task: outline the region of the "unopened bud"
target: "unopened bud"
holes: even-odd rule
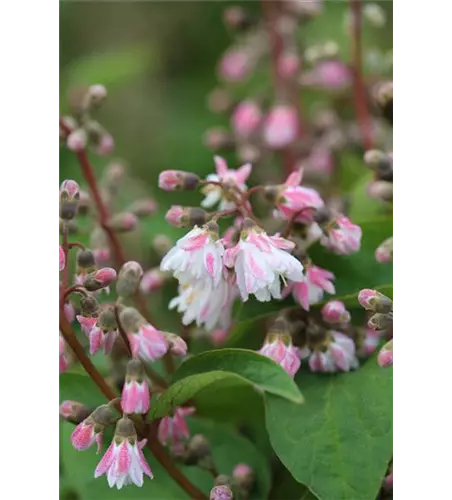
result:
[[[123,298],[127,298],[133,296],[138,288],[141,278],[143,275],[143,270],[141,266],[138,262],[133,261],[129,261],[124,264],[119,272],[116,288],[118,295]]]
[[[128,232],[133,231],[137,227],[139,222],[137,216],[130,212],[126,212],[117,214],[110,218],[108,224],[111,229],[118,233]]]
[[[253,469],[249,465],[245,464],[237,464],[233,470],[233,477],[238,487],[242,490],[249,491],[252,487],[254,482],[255,476]]]
[[[146,324],[146,320],[135,308],[131,307],[126,307],[120,312],[119,316],[121,324],[127,333],[136,333],[142,325]]]
[[[165,215],[165,219],[172,225],[179,228],[193,227],[195,225],[201,226],[205,224],[207,220],[207,213],[203,209],[196,207],[190,207],[172,206]]]
[[[381,243],[376,250],[375,254],[376,260],[380,263],[388,263],[392,262],[393,258],[393,237],[390,237]]]
[[[85,279],[83,285],[88,291],[96,291],[102,288],[109,286],[112,281],[116,279],[117,275],[116,271],[112,268],[105,267],[100,269],[97,271],[88,275]]]
[[[392,125],[393,121],[393,82],[385,82],[378,85],[375,94],[375,99],[381,110],[383,115],[388,122]]]
[[[384,345],[380,351],[377,358],[378,365],[385,368],[393,365],[393,341],[392,339]]]
[[[137,200],[130,205],[128,211],[132,213],[138,217],[144,217],[154,214],[157,209],[157,205],[156,201],[151,198],[147,198],[145,199]]]
[[[392,181],[393,175],[393,164],[392,159],[390,156],[379,150],[370,150],[365,153],[364,158],[366,165],[370,168],[376,173],[379,180]]]
[[[160,188],[167,191],[182,190],[193,190],[198,187],[200,178],[195,174],[190,172],[171,170],[167,170],[160,173],[158,183]]]
[[[60,188],[60,218],[66,221],[74,218],[77,212],[78,208],[80,195],[79,190],[79,186],[75,181],[71,180],[64,180]]]
[[[79,152],[85,149],[87,142],[88,136],[84,128],[78,128],[69,134],[66,142],[68,149],[75,152]]]
[[[167,340],[169,343],[170,347],[170,351],[173,355],[182,357],[186,355],[187,353],[187,345],[185,341],[179,336],[178,335],[169,333],[165,335]]]
[[[98,106],[103,103],[107,96],[107,92],[106,88],[102,85],[98,84],[96,85],[92,85],[90,86],[88,91],[91,102],[94,106]]]
[[[252,20],[248,14],[243,7],[237,6],[233,6],[228,8],[224,10],[223,18],[226,26],[234,30],[241,31],[248,29],[252,24]]]
[[[367,191],[368,195],[372,198],[388,202],[393,200],[393,183],[391,182],[380,180],[382,181],[375,181],[369,184]]]
[[[153,292],[157,290],[162,287],[166,280],[166,274],[158,268],[154,268],[149,270],[144,273],[140,282],[140,288],[141,292],[145,294]]]
[[[60,120],[60,135],[60,139],[66,139],[69,133],[65,130],[68,129],[71,131],[74,130],[77,126],[77,121],[71,116],[63,116]],[[67,128],[63,128],[61,125],[61,123],[66,127]]]
[[[89,296],[83,296],[80,301],[81,312],[82,316],[91,317],[96,316],[98,312],[99,308],[99,306],[96,298],[92,295],[87,295]]]
[[[199,434],[192,437],[188,444],[187,449],[186,465],[193,465],[197,464],[207,458],[211,455],[210,445],[207,439],[202,435]]]
[[[263,116],[262,112],[258,104],[252,100],[245,100],[238,105],[234,110],[231,119],[232,128],[237,136],[246,138],[250,136],[254,132],[255,132],[262,120]]]
[[[215,152],[218,152],[222,150],[229,149],[233,147],[235,143],[233,138],[231,134],[227,131],[223,129],[219,128],[213,128],[206,131],[204,135],[204,145]]]
[[[232,500],[233,498],[233,494],[230,488],[226,485],[219,485],[221,486],[216,486],[212,489],[210,493],[209,500]]]
[[[86,249],[78,252],[77,255],[77,272],[80,273],[84,272],[89,273],[96,271],[96,263],[94,253],[90,250]]]
[[[59,415],[64,419],[74,424],[78,424],[84,420],[89,416],[91,412],[86,406],[79,402],[70,400],[62,402],[59,408]]]
[[[385,330],[389,328],[393,325],[393,313],[391,312],[389,313],[375,313],[369,320],[367,324],[369,328],[375,331],[380,331]]]
[[[349,312],[347,311],[344,303],[338,300],[329,301],[322,309],[321,312],[323,318],[326,322],[334,324],[341,323],[346,323],[350,322],[351,317]]]
[[[96,145],[96,151],[98,155],[104,156],[108,155],[112,153],[114,149],[114,140],[112,135],[108,133],[104,133],[100,135]]]
[[[361,306],[365,309],[374,312],[383,313],[383,314],[391,312],[393,309],[393,304],[392,300],[387,297],[379,292],[375,290],[369,289],[364,289],[359,292],[358,296],[358,300]]]
[[[153,248],[159,256],[163,256],[164,255],[172,248],[173,244],[172,240],[167,236],[162,234],[156,236],[155,237],[152,242],[152,246]]]

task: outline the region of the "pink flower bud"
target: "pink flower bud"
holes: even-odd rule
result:
[[[60,271],[64,270],[66,262],[65,252],[61,246],[59,246],[59,271]]]
[[[68,135],[66,143],[68,148],[72,151],[77,152],[82,151],[86,147],[87,141],[87,134],[85,130],[81,128],[75,130]]]
[[[59,408],[59,413],[60,417],[68,421],[78,424],[89,416],[90,412],[86,406],[81,403],[76,401],[69,400],[62,402]]]
[[[96,149],[96,151],[99,155],[104,156],[112,153],[114,149],[114,141],[113,137],[109,134],[108,133],[104,133],[100,136]]]
[[[230,488],[226,485],[221,485],[213,487],[210,493],[209,500],[232,500],[233,498],[233,494]]]
[[[167,335],[167,340],[169,341],[170,347],[170,351],[173,355],[182,357],[186,355],[187,353],[187,345],[185,341],[179,336],[174,334],[170,334],[172,335]]]
[[[323,318],[326,322],[334,324],[341,323],[348,323],[350,320],[350,314],[347,310],[343,302],[336,300],[334,300],[329,302],[322,308],[321,313]]]
[[[142,277],[140,284],[140,288],[141,292],[145,294],[153,292],[159,289],[164,283],[166,279],[166,275],[157,268],[155,268],[145,272]]]
[[[364,289],[359,292],[358,296],[358,300],[360,304],[364,309],[368,310],[372,310],[374,309],[374,305],[373,304],[377,297],[377,292],[376,290],[368,289]]]
[[[113,423],[115,416],[113,411],[109,404],[98,406],[85,420],[84,420],[75,428],[71,435],[71,442],[74,448],[80,451],[85,450],[92,446],[96,442],[97,444],[97,453],[100,452],[102,445],[102,434],[106,427],[107,427]]]
[[[98,84],[94,85],[90,85],[89,92],[92,98],[98,101],[100,101],[104,100],[107,96],[107,91],[105,87],[105,86]]]
[[[345,64],[338,60],[326,60],[318,63],[315,69],[315,72],[317,83],[324,88],[332,90],[340,89],[350,84],[351,82],[351,76],[349,68]]]
[[[182,219],[186,217],[186,210],[182,207],[177,205],[173,205],[167,212],[165,216],[166,221],[173,226],[181,228],[185,225]]]
[[[143,365],[139,359],[132,359],[127,363],[126,377],[121,399],[121,406],[124,413],[146,414],[149,410],[150,406],[150,395]]]
[[[96,263],[98,266],[102,266],[108,263],[110,259],[110,252],[109,248],[96,248],[98,249],[93,249],[93,252]]]
[[[253,485],[254,479],[254,470],[248,465],[243,463],[235,466],[232,473],[233,477],[237,484],[240,489],[245,491],[250,490]]]
[[[69,301],[64,304],[64,313],[66,318],[69,323],[71,323],[74,321],[75,317],[75,310],[73,305],[72,302]]]
[[[96,272],[91,274],[85,279],[83,284],[85,288],[89,291],[95,291],[107,287],[110,283],[116,279],[117,275],[116,271],[112,268],[105,267],[100,269]]]
[[[132,231],[139,225],[139,221],[136,215],[130,212],[120,213],[115,215],[111,218],[109,222],[109,226],[116,232],[127,232]]]
[[[279,74],[284,78],[289,79],[295,77],[300,68],[300,59],[296,53],[290,52],[282,54],[278,60],[277,66]]]
[[[386,240],[382,243],[380,245],[376,250],[375,255],[377,262],[385,264],[387,263],[391,263],[393,259],[393,238],[391,237]]]
[[[143,270],[141,266],[138,262],[132,261],[127,261],[122,267],[119,273],[116,288],[117,293],[121,297],[131,297],[136,291],[139,285],[141,278],[143,275]]]
[[[379,292],[375,290],[368,289],[364,289],[359,292],[358,296],[358,300],[361,306],[367,310],[386,315],[393,312],[393,304],[392,300],[387,297]]]
[[[150,198],[145,199],[137,200],[129,206],[129,211],[136,215],[138,217],[143,217],[151,215],[157,211],[157,205],[156,201]]]
[[[199,183],[199,178],[196,174],[188,172],[172,170],[167,170],[160,173],[158,183],[160,188],[167,191],[172,191],[181,189],[186,190],[191,190],[196,189]]]
[[[214,330],[210,335],[210,338],[212,342],[213,345],[218,346],[223,345],[226,340],[229,334],[230,330],[229,328],[221,329],[222,328]]]
[[[221,59],[219,67],[219,77],[227,81],[236,82],[242,81],[249,73],[251,69],[251,61],[247,53],[241,50],[233,49],[226,52]]]
[[[279,149],[289,145],[296,139],[298,131],[298,120],[296,110],[290,106],[282,105],[273,107],[268,114],[264,124],[264,128],[263,133],[265,141],[270,148]]]
[[[391,340],[386,344],[385,344],[378,354],[377,361],[380,367],[381,367],[385,368],[393,365],[393,340]]]
[[[291,342],[290,337],[283,335],[275,334],[277,335],[269,335],[261,349],[258,352],[262,355],[271,359],[281,366],[291,377],[294,377],[299,368],[301,363],[296,351]]]
[[[73,180],[69,179],[62,181],[62,183],[60,189],[60,195],[66,194],[65,195],[70,199],[72,199],[79,196],[80,192],[79,186],[77,182]]]
[[[231,118],[232,124],[235,134],[241,137],[247,137],[255,131],[259,125],[262,119],[262,113],[258,105],[254,101],[246,100],[239,104],[235,109]]]

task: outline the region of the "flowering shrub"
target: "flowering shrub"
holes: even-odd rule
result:
[[[340,58],[337,46],[332,42],[301,49],[297,31],[322,14],[322,1],[262,2],[262,19],[252,19],[239,6],[225,10],[225,22],[234,34],[234,44],[222,55],[217,72],[222,85],[209,99],[211,110],[228,114],[232,131],[210,130],[205,144],[213,150],[211,173],[205,177],[184,169],[160,171],[157,184],[178,202],[167,208],[165,222],[181,231],[176,242],[161,234],[153,240],[153,259],[135,257],[133,236],[156,215],[157,205],[153,199],[132,199],[128,206],[121,206],[129,175],[123,163],[108,163],[101,178],[96,177],[90,155],[108,155],[114,148],[114,138],[92,117],[108,95],[104,86],[96,84],[86,88],[72,104],[72,114],[60,118],[60,142],[77,156],[81,171],[75,180],[65,178],[59,190],[60,240],[59,253],[60,295],[59,370],[60,374],[63,466],[70,469],[72,461],[83,462],[82,497],[109,498],[109,488],[144,488],[133,498],[256,499],[288,497],[292,482],[296,498],[373,500],[392,493],[392,369],[393,358],[392,327],[392,156],[381,139],[390,135],[382,120],[392,123],[392,84],[380,81],[376,87],[366,82],[361,69],[361,26],[363,19],[377,27],[385,22],[382,10],[353,0],[346,26],[351,33],[353,59],[350,64]],[[274,80],[266,82],[271,92],[264,100],[256,92],[241,98],[238,87],[263,65],[270,65]],[[330,106],[308,120],[299,98],[307,87],[333,96]],[[362,146],[359,181],[347,186],[339,154]],[[348,98],[356,111],[352,125],[341,115],[339,103]],[[197,206],[182,206],[176,192],[198,192]],[[234,148],[239,163],[227,162],[222,150]],[[369,100],[380,114],[371,116]],[[270,176],[263,168],[271,162]]]

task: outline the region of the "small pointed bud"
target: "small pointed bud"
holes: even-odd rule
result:
[[[233,500],[233,494],[231,489],[226,485],[220,485],[218,486],[214,486],[211,491],[210,493],[209,500]]]
[[[334,324],[343,323],[349,323],[351,318],[350,314],[347,310],[344,303],[338,300],[334,300],[329,302],[322,308],[321,313],[323,318],[326,322]]]
[[[80,195],[79,192],[79,185],[75,181],[71,180],[66,180],[61,184],[59,198],[60,196],[60,216],[65,222],[74,218],[77,212],[78,208]]]
[[[186,465],[193,465],[197,464],[202,461],[211,456],[211,452],[210,445],[206,437],[200,434],[199,434],[192,437],[188,444],[187,450]]]
[[[78,251],[77,256],[77,272],[80,273],[84,272],[87,273],[93,273],[96,269],[96,264],[95,257],[92,251],[88,249]]]
[[[159,256],[163,256],[167,254],[168,251],[172,248],[174,243],[173,242],[167,235],[161,234],[157,234],[159,235],[156,235],[152,242],[152,246],[155,251]]]
[[[385,263],[383,264],[389,263],[393,261],[393,237],[390,237],[380,244],[380,245],[376,250],[375,254],[376,260],[380,263]]]
[[[372,198],[376,200],[388,201],[392,201],[394,198],[394,185],[392,182],[384,181],[375,181],[371,182],[367,188],[367,194]]]
[[[109,227],[118,233],[121,233],[133,231],[138,225],[139,221],[137,217],[134,213],[128,212],[116,214],[112,217],[111,217],[108,223]]]
[[[82,316],[89,317],[93,317],[97,315],[99,309],[99,305],[96,298],[95,299],[94,295],[83,296],[80,302],[81,314]]]
[[[104,288],[108,286],[116,279],[117,275],[116,271],[112,268],[105,267],[100,269],[97,271],[88,275],[83,282],[83,286],[89,291],[96,291],[100,289]]]
[[[155,213],[157,209],[157,205],[156,201],[151,198],[144,198],[146,199],[137,200],[129,206],[129,211],[135,215],[140,218],[145,217],[151,215]]]
[[[364,289],[359,292],[358,296],[358,300],[361,306],[365,309],[373,312],[380,313],[387,313],[392,312],[393,308],[393,304],[392,300],[387,297],[379,292],[375,290],[369,289]]]
[[[64,269],[66,264],[66,260],[65,253],[62,247],[60,245],[59,248],[59,271],[65,270]]]
[[[389,328],[393,325],[393,313],[386,313],[388,314],[380,313],[375,313],[369,320],[367,324],[369,328],[376,331],[380,331],[385,330]]]
[[[253,469],[248,465],[243,463],[235,466],[232,474],[235,481],[238,487],[242,490],[249,491],[252,487],[254,482],[255,476]]]
[[[142,293],[146,294],[151,293],[161,288],[167,279],[167,275],[158,268],[154,268],[149,270],[144,273],[140,282],[140,289]]]
[[[143,270],[141,266],[138,262],[133,261],[129,261],[124,264],[119,272],[116,288],[117,293],[120,297],[125,298],[130,297],[134,295],[139,285],[141,279],[143,275]]]
[[[86,406],[79,402],[70,400],[62,402],[59,408],[59,413],[60,417],[70,422],[75,424],[79,424],[89,416],[91,412]]]
[[[167,170],[160,173],[158,183],[160,188],[166,191],[185,190],[193,190],[198,187],[200,178],[195,174],[190,172],[171,170]]]
[[[94,85],[91,85],[88,90],[90,99],[91,99],[91,103],[96,106],[98,106],[103,103],[107,96],[107,92],[106,88],[102,85],[98,84]]]
[[[173,355],[182,357],[186,355],[187,353],[187,345],[185,341],[179,336],[175,334],[166,334],[167,341],[169,342],[170,347],[170,351]]]
[[[99,137],[96,146],[96,151],[98,155],[104,156],[108,155],[112,153],[114,149],[114,140],[112,135],[108,133],[104,132]]]
[[[204,135],[204,140],[203,138],[204,145],[215,152],[217,152],[230,149],[234,146],[235,142],[232,136],[228,131],[221,128],[213,128],[207,130]]]
[[[393,365],[393,340],[391,339],[388,343],[383,346],[378,355],[377,360],[379,366],[385,368]]]
[[[82,128],[78,128],[69,134],[66,142],[68,149],[75,152],[79,152],[85,149],[87,143],[88,137],[86,131]]]

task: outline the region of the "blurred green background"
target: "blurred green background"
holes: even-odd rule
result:
[[[149,250],[151,237],[161,232],[176,238],[184,232],[167,225],[163,215],[172,204],[197,205],[202,197],[197,193],[168,193],[157,189],[158,173],[166,168],[193,171],[203,176],[213,171],[212,152],[203,145],[203,135],[207,128],[227,124],[227,117],[213,114],[207,107],[207,95],[217,85],[216,64],[224,50],[233,42],[222,20],[223,11],[227,5],[241,5],[259,15],[260,2],[199,1],[91,2],[60,2],[60,112],[67,112],[67,92],[76,85],[103,84],[108,88],[108,99],[94,117],[114,136],[116,147],[111,159],[89,154],[98,175],[113,158],[127,161],[130,173],[136,180],[131,191],[133,196],[152,196],[159,202],[159,210],[156,215],[144,221],[140,235],[132,235],[128,247],[129,255],[142,260],[146,268],[158,263]],[[91,480],[93,467],[97,459],[93,453],[81,455],[70,447],[68,436],[71,427],[62,427],[62,451],[65,479],[61,484],[63,500],[104,500],[106,489],[104,482]],[[332,39],[339,43],[342,57],[349,61],[349,41],[344,27],[347,2],[328,1],[322,16],[310,23],[300,35],[304,44],[319,43]],[[153,295],[150,306],[163,329],[180,332],[179,315],[167,311],[168,298],[174,295],[176,284],[172,281],[163,294]],[[388,22],[384,28],[364,28],[365,47],[384,50],[392,49],[392,2],[379,2],[386,12]],[[351,173],[354,185],[365,187],[367,174],[362,164],[362,150],[344,152],[341,159]],[[60,150],[60,180],[71,177],[83,185],[81,173],[74,154],[62,146]],[[181,494],[168,479],[168,492],[157,479],[153,481],[152,498],[178,499]],[[303,92],[302,100],[307,114],[312,114],[319,101],[327,102],[328,98],[315,92]],[[123,500],[145,497],[136,489],[128,489],[126,497],[118,492],[109,492],[107,497]],[[366,219],[365,210],[372,204],[363,193],[358,220]],[[369,244],[372,262],[374,248],[382,238],[378,235]],[[232,153],[225,155],[233,169],[238,163]],[[367,274],[376,275],[380,268],[367,265]],[[64,392],[64,399],[79,396],[78,387],[73,394]],[[164,474],[155,466],[155,476],[165,481]],[[259,401],[243,407],[254,411]],[[279,174],[279,160],[275,157],[274,170]],[[89,393],[85,380],[81,378],[80,386]],[[345,109],[349,117],[353,117],[353,107]],[[215,412],[226,414],[215,402]],[[98,356],[96,361],[102,369],[103,357]],[[137,236],[141,239],[141,245],[132,244]],[[264,429],[263,446],[268,446]],[[212,392],[206,400],[214,400]],[[208,476],[205,480],[208,486],[211,480]]]

